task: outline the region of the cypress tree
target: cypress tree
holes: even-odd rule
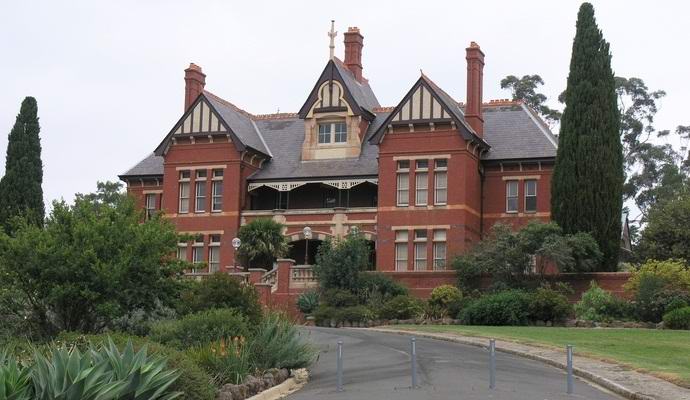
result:
[[[9,134],[4,177],[0,181],[0,225],[7,233],[11,232],[11,219],[16,216],[24,216],[32,224],[42,226],[45,212],[42,189],[43,167],[41,159],[41,147],[39,135],[40,129],[37,113],[37,103],[34,97],[26,97],[22,103],[15,123]]]
[[[588,232],[596,239],[604,256],[602,270],[614,270],[617,266],[621,232],[622,188],[624,179],[622,147],[619,132],[619,114],[609,47],[596,23],[593,6],[584,2],[579,10],[565,97],[565,109],[561,121],[558,150],[552,182],[552,217],[563,229],[565,233]]]

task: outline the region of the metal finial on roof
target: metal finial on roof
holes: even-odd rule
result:
[[[330,43],[329,47],[330,51],[330,55],[329,59],[333,59],[334,57],[335,41],[334,43],[335,38],[337,35],[337,31],[334,30],[334,20],[331,20],[331,29],[329,33],[328,31],[328,35],[330,38]]]

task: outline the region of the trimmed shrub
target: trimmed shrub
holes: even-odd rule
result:
[[[682,260],[670,260],[661,261],[649,260],[640,267],[639,270],[633,272],[627,283],[624,285],[625,289],[637,295],[641,283],[644,277],[654,276],[663,281],[666,288],[672,288],[684,291],[690,291],[690,269]]]
[[[526,325],[530,319],[530,309],[531,297],[528,293],[518,290],[509,290],[486,295],[470,303],[460,314],[460,318],[465,324],[472,325],[488,325],[492,326],[505,325]]]
[[[329,289],[324,292],[322,297],[323,303],[329,306],[334,307],[349,307],[353,306],[358,305],[358,300],[357,296],[346,290],[338,289]]]
[[[676,309],[665,314],[663,318],[665,328],[672,329],[682,329],[686,330],[690,329],[690,307],[685,307]]]
[[[312,314],[316,309],[319,305],[319,296],[317,292],[313,291],[309,291],[300,294],[297,299],[297,306],[300,311],[304,314]]]
[[[592,281],[589,289],[583,293],[581,299],[575,306],[575,311],[577,318],[585,320],[602,322],[601,321],[623,320],[629,318],[632,312],[630,304],[623,300],[616,297],[609,292],[599,287],[596,282]]]
[[[178,309],[181,314],[195,313],[211,309],[227,308],[231,308],[235,309],[245,316],[251,324],[257,324],[261,321],[262,310],[255,287],[252,285],[242,285],[238,280],[227,274],[218,272],[198,282],[192,281],[187,283],[187,288],[182,292]]]
[[[120,348],[124,348],[127,342],[131,341],[135,350],[139,350],[146,345],[149,354],[166,357],[168,367],[181,373],[179,377],[169,389],[182,392],[184,400],[215,400],[216,395],[211,376],[196,363],[188,354],[158,343],[149,341],[145,338],[123,334],[99,335],[84,335],[77,333],[63,332],[58,336],[57,343],[61,343],[68,347],[76,347],[84,351],[88,349],[89,344],[98,345],[103,345],[110,339]]]
[[[541,287],[531,294],[529,309],[530,319],[534,321],[545,321],[558,322],[563,321],[572,313],[572,307],[566,296],[559,292],[550,288],[545,287]]]
[[[163,321],[155,323],[151,326],[150,338],[155,341],[181,349],[210,343],[222,339],[248,335],[249,331],[247,319],[235,309],[216,309],[188,315],[178,320]]]
[[[407,295],[399,295],[385,302],[378,312],[379,317],[383,319],[411,319],[416,318],[422,315],[424,311],[424,302],[414,297]]]
[[[432,290],[431,295],[429,299],[429,304],[433,306],[437,306],[447,311],[451,304],[459,302],[462,298],[462,293],[457,287],[450,285],[442,285],[437,287]]]

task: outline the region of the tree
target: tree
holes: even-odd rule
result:
[[[554,265],[560,272],[587,272],[596,270],[602,257],[595,240],[588,233],[564,234],[561,228],[553,222],[543,223],[535,220],[530,222],[517,232],[508,224],[497,224],[492,227],[489,237],[479,243],[468,253],[456,257],[452,265],[458,272],[459,283],[462,288],[471,289],[479,287],[479,278],[484,274],[491,275],[495,286],[521,287],[534,280],[542,279],[549,265]]]
[[[43,168],[41,157],[41,147],[39,135],[40,129],[37,113],[37,101],[32,97],[26,97],[22,103],[13,128],[9,133],[4,177],[0,181],[0,226],[7,232],[11,232],[12,217],[25,216],[28,222],[38,226],[42,225],[45,213],[42,188]]]
[[[686,195],[680,198],[668,201],[655,207],[650,211],[646,228],[642,232],[639,246],[637,250],[638,256],[642,261],[650,259],[662,260],[673,259],[679,259],[690,260],[690,217],[690,195]]]
[[[595,238],[604,256],[602,265],[605,270],[617,269],[621,233],[622,189],[624,179],[622,145],[619,134],[620,118],[617,106],[616,86],[610,63],[611,57],[608,44],[596,24],[593,6],[584,2],[579,11],[565,98],[566,106],[561,120],[559,142],[552,182],[552,216],[566,233],[588,232]]]
[[[326,240],[319,248],[316,258],[316,263],[313,268],[315,274],[322,290],[333,289],[343,289],[355,293],[360,286],[359,276],[359,272],[369,270],[370,250],[362,234],[358,232],[348,234],[344,239],[336,241]]]
[[[283,225],[268,218],[259,218],[243,226],[239,229],[238,236],[242,243],[238,251],[238,254],[244,264],[250,267],[272,269],[273,261],[287,253],[289,247],[286,238],[282,233]]]
[[[543,85],[544,81],[540,76],[536,75],[525,75],[521,78],[511,75],[507,76],[501,80],[500,85],[502,89],[508,89],[512,91],[512,100],[521,100],[542,116],[551,126],[560,120],[562,113],[545,105],[547,98],[544,94],[536,92],[537,87]]]
[[[135,204],[134,200],[123,193],[115,197],[101,191],[100,196],[112,199],[108,202],[97,203],[91,200],[94,196],[78,195],[73,205],[54,201],[52,210],[43,227],[34,225],[23,218],[17,225],[13,236],[0,235],[0,287],[12,287],[17,296],[0,299],[5,311],[25,317],[32,331],[40,336],[49,337],[62,330],[88,332],[97,332],[110,327],[114,320],[134,310],[151,310],[159,305],[173,305],[179,295],[179,276],[185,264],[173,256],[180,238],[172,224],[167,220],[157,217],[142,223],[142,212]],[[114,186],[106,184],[104,188]]]

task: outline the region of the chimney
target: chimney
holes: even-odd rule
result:
[[[190,65],[185,71],[185,100],[184,111],[186,111],[196,99],[204,90],[206,75],[202,71],[201,67],[191,62]]]
[[[353,74],[357,80],[361,83],[363,82],[363,78],[362,71],[363,69],[361,60],[362,56],[363,41],[363,37],[360,33],[359,28],[355,27],[349,27],[347,32],[344,34],[345,54],[344,62],[347,67]]]
[[[482,108],[483,78],[484,54],[477,43],[471,42],[470,46],[466,49],[467,71],[467,90],[465,114],[465,119],[480,137],[483,137],[483,121]]]

